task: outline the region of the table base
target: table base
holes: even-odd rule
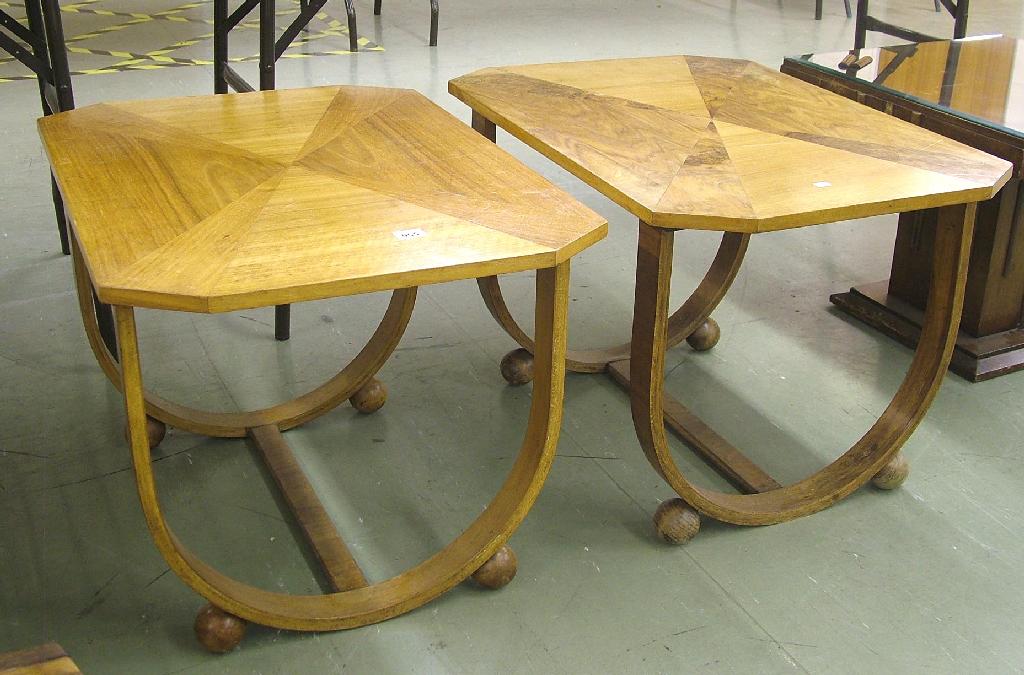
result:
[[[239,413],[206,412],[170,402],[144,389],[134,308],[121,305],[114,307],[120,360],[115,360],[102,340],[92,304],[93,288],[76,241],[71,241],[79,306],[89,344],[106,376],[124,394],[128,437],[139,496],[146,522],[156,545],[171,570],[209,603],[200,610],[194,625],[199,642],[212,652],[233,650],[244,637],[247,622],[288,630],[318,631],[354,628],[392,618],[417,608],[471,577],[484,588],[501,588],[515,578],[517,557],[505,544],[534,504],[554,459],[561,422],[569,277],[569,262],[537,271],[535,320],[537,331],[533,397],[523,443],[510,473],[490,504],[467,528],[439,552],[397,576],[375,583],[368,582],[281,433],[320,417],[348,399],[358,411],[370,414],[384,405],[387,393],[375,377],[401,339],[415,304],[416,288],[397,289],[379,326],[358,355],[335,376],[309,393],[269,408]],[[203,562],[180,541],[164,518],[153,474],[151,449],[162,440],[167,425],[210,437],[249,438],[258,449],[288,508],[311,548],[332,591],[323,595],[294,595],[267,591],[236,581]]]
[[[668,306],[673,250],[674,232],[640,223],[632,342],[609,349],[567,352],[567,368],[577,372],[606,372],[630,394],[634,424],[642,448],[652,466],[680,496],[663,503],[654,515],[655,526],[664,540],[680,545],[699,533],[701,515],[737,525],[770,525],[813,514],[841,500],[868,482],[885,491],[901,486],[909,474],[909,465],[900,450],[925,415],[943,379],[953,351],[962,308],[976,205],[946,207],[940,211],[933,261],[932,294],[923,324],[923,337],[902,384],[871,429],[834,461],[799,482],[784,486],[664,391],[665,350],[698,332],[719,334],[710,316],[728,290],[744,257],[748,237],[725,234],[715,261],[693,294],[672,314]],[[502,360],[502,373],[512,385],[530,381],[532,341],[507,310],[496,278],[479,279],[480,292],[496,321],[521,345]],[[739,491],[739,495],[694,486],[679,469],[666,440],[666,426]]]
[[[856,443],[825,467],[792,484],[760,492],[732,494],[699,487],[690,482],[676,464],[666,438],[664,376],[674,232],[641,224],[637,258],[637,274],[629,374],[632,415],[639,442],[649,462],[681,498],[664,502],[655,515],[656,526],[664,539],[680,544],[695,535],[699,528],[699,514],[736,525],[770,525],[813,514],[838,502],[869,481],[886,490],[901,485],[909,470],[899,451],[926,414],[947,370],[961,316],[976,204],[945,207],[939,212],[930,297],[921,340],[903,382],[882,414]],[[691,428],[690,432],[705,444],[716,443],[727,451],[737,452],[721,439]],[[715,307],[706,305],[695,316],[705,316]]]
[[[924,312],[904,301],[888,293],[888,280],[852,287],[849,292],[831,295],[829,300],[844,312],[911,348],[916,346],[919,338]],[[963,331],[959,332],[949,369],[958,375],[972,382],[979,382],[1024,369],[1024,327],[981,337],[973,337]]]

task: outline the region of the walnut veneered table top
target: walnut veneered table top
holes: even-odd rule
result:
[[[749,61],[689,56],[673,56],[482,69],[449,82],[449,91],[486,118],[568,170],[649,224],[661,227],[756,232],[982,200],[991,197],[1010,175],[1009,163]]]
[[[605,235],[605,221],[422,96],[409,90],[356,87],[320,88],[102,104],[44,118],[38,125],[99,298],[106,303],[202,312],[219,312],[555,266]]]

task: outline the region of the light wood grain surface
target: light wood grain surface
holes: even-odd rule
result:
[[[39,128],[73,223],[73,229],[100,299],[106,303],[201,312],[219,312],[555,266],[604,236],[606,222],[415,91],[360,87],[320,88],[94,105],[40,120]]]
[[[491,121],[562,166],[646,222],[657,227],[757,232],[982,200],[991,197],[1010,175],[1011,164],[749,61],[688,56],[673,56],[494,68],[485,69],[450,81],[449,91]]]

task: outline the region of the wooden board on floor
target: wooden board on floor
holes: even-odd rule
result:
[[[81,672],[59,644],[51,642],[38,646],[21,650],[0,654],[0,675],[81,675]]]

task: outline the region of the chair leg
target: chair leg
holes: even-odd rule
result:
[[[868,0],[857,0],[857,6],[855,30],[854,50],[861,49],[865,46],[867,28]]]
[[[48,54],[53,76],[53,85],[56,89],[58,110],[53,112],[59,112],[71,110],[75,107],[70,73],[62,24],[60,16],[60,7],[57,0],[42,0],[43,20],[45,25]]]
[[[350,47],[351,52],[358,52],[358,37],[356,15],[353,0],[345,0],[347,16],[348,27]]]
[[[954,14],[954,30],[953,35],[954,39],[963,39],[966,35],[969,5],[969,0],[960,0],[956,4],[956,11]]]
[[[74,104],[71,81],[58,5],[52,1],[30,0],[24,4],[30,31],[36,35],[42,37],[46,45],[45,50],[33,45],[33,53],[35,57],[51,66],[52,83],[57,93],[56,100],[57,110],[53,110],[46,97],[46,81],[42,76],[38,77],[39,90],[43,114],[48,115],[73,108]],[[62,198],[54,178],[51,172],[51,192],[54,205],[61,250],[64,255],[71,254],[66,218]]]
[[[439,15],[439,9],[438,0],[430,0],[431,6],[431,16],[430,33],[429,46],[433,47],[437,45],[437,39]],[[823,0],[817,0],[819,3]]]
[[[96,317],[100,336],[104,344],[112,356],[117,359],[119,355],[117,344],[116,329],[113,311],[110,305],[107,305],[99,301],[98,297],[93,292],[93,307]]]
[[[378,16],[381,15],[382,5],[382,0],[374,0],[374,14]]]
[[[57,93],[58,112],[72,110],[75,106],[70,71],[67,55],[59,4],[54,0],[43,0],[42,5],[49,61],[51,65],[53,83]],[[67,221],[62,199],[57,184],[51,172],[51,191],[55,206],[61,248],[63,255],[70,255]],[[108,328],[111,341],[115,341],[112,314]]]
[[[275,305],[275,338],[279,341],[287,341],[290,337],[290,305]]]
[[[46,42],[46,37],[43,19],[42,6],[40,0],[27,0],[24,7],[29,29],[34,35]],[[48,115],[56,111],[51,110],[45,96],[46,79],[41,75],[37,75],[37,79],[43,114]],[[48,55],[45,48],[33,44],[32,54],[40,61],[48,63]]]
[[[940,0],[934,0],[934,9],[936,13],[937,13],[941,12],[942,8],[942,6]]]
[[[852,18],[852,12],[851,7],[850,0],[844,0],[845,13],[847,18]]]
[[[276,17],[275,12],[276,4],[275,0],[260,0],[260,19],[259,23],[260,43],[260,90],[274,90],[276,86],[276,76],[275,35]],[[290,337],[290,305],[280,305],[275,307],[275,339],[286,342]]]
[[[260,0],[259,39],[260,44],[259,48],[260,90],[272,90],[276,88],[275,27],[276,19],[275,12],[276,0]]]
[[[67,222],[62,199],[54,177],[51,172],[51,189],[57,222],[58,231],[62,253],[67,256],[71,253],[67,226]]]
[[[815,5],[815,20],[821,20],[823,13],[823,0],[816,0]]]
[[[214,33],[213,42],[214,62],[213,66],[214,80],[214,94],[228,94],[228,85],[225,73],[228,55],[228,33],[226,26],[228,15],[227,0],[214,0],[213,6],[214,20]]]

